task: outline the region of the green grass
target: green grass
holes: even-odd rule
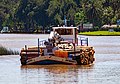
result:
[[[10,49],[8,49],[2,46],[0,46],[0,55],[18,55],[20,53],[18,51],[14,51]]]
[[[79,35],[83,35],[96,36],[120,36],[120,32],[115,32],[103,31],[94,31],[92,32],[80,32]]]

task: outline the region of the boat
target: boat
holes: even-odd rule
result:
[[[29,46],[25,45],[25,47],[21,49],[20,56],[20,60],[22,65],[44,65],[55,64],[59,64],[76,65],[86,65],[93,64],[93,63],[95,60],[94,54],[95,52],[93,47],[92,46],[88,46],[88,38],[80,37],[77,36],[77,27],[67,27],[61,26],[63,27],[55,27],[51,28],[53,29],[50,34],[48,40],[44,40],[40,41],[38,37],[38,45],[36,46]]]

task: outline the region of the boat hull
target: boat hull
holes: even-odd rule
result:
[[[47,55],[45,55],[45,51],[44,53],[42,48],[38,53],[39,48],[38,50],[38,47],[25,49],[22,49],[20,54],[21,58],[20,61],[21,59],[21,64],[24,65],[28,64],[29,66],[30,64],[39,65],[37,64],[42,65],[57,64],[62,64],[77,65],[86,65],[91,64],[95,61],[94,54],[95,52],[92,47],[88,47],[87,45],[87,47],[77,46],[76,49],[76,51],[59,50],[55,50],[54,53],[50,54],[50,53]]]
[[[28,64],[37,65],[43,65],[56,64],[73,64],[73,65],[77,64],[77,61],[75,60],[70,59],[66,58],[59,57],[53,56],[38,56],[40,57],[30,58],[32,59],[28,59],[24,60],[26,59],[21,59],[21,64],[23,65],[27,64],[30,65]]]
[[[35,65],[47,65],[60,64],[64,64],[68,65],[71,64],[72,65],[74,63],[66,63],[61,61],[60,63],[60,61],[50,60],[44,60],[36,62],[29,64],[32,65],[30,64]]]

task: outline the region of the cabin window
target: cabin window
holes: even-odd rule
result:
[[[57,29],[55,30],[58,34],[63,35],[73,35],[73,30],[71,29]]]

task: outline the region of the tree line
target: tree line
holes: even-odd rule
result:
[[[117,20],[120,19],[120,0],[0,0],[0,29],[2,29],[2,27],[7,26],[9,27],[11,32],[39,32],[39,31],[44,29],[48,30],[49,28],[53,26],[64,25],[64,18],[66,17],[68,26],[72,25],[77,26],[80,24],[87,23],[93,23],[94,27],[99,29],[102,25],[107,24],[116,24]]]

